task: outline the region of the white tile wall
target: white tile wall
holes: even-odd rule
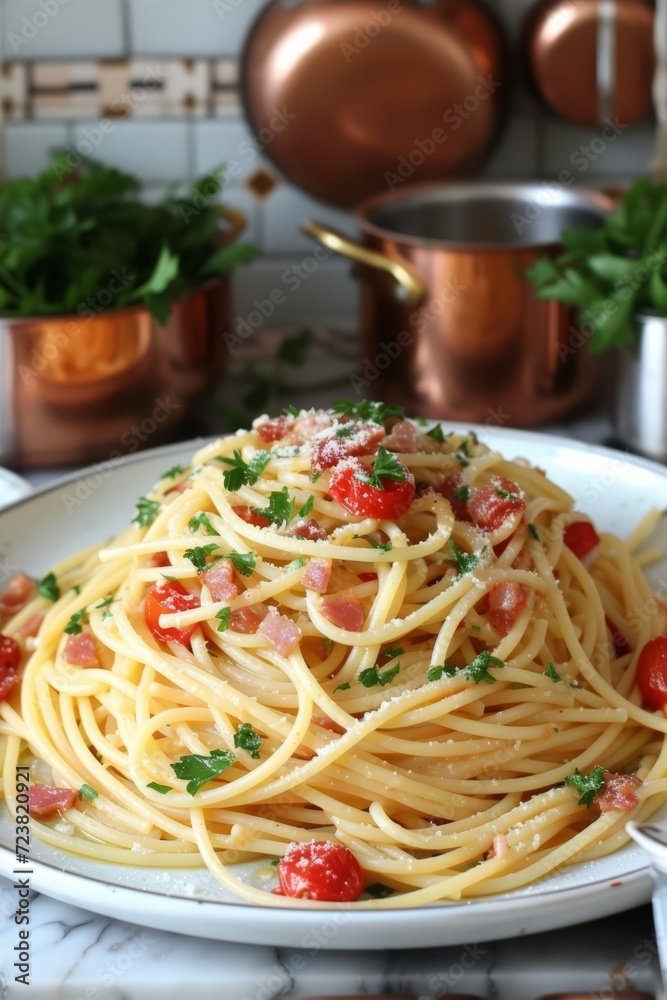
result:
[[[588,184],[599,178],[605,182],[612,178],[621,180],[646,171],[654,153],[655,139],[655,125],[651,122],[641,122],[625,127],[617,122],[611,126],[607,125],[596,129],[580,128],[552,119],[545,123],[544,149],[545,169],[548,176],[556,176],[562,170],[569,170],[575,175],[577,183]]]
[[[201,174],[212,170],[224,163],[236,182],[241,182],[261,165],[261,156],[259,147],[253,139],[246,123],[240,117],[235,116],[223,120],[219,118],[195,123],[193,127],[194,133],[194,169],[196,174]]]
[[[264,226],[263,249],[269,253],[290,252],[311,253],[315,245],[314,241],[301,232],[301,224],[306,221],[318,221],[335,227],[353,236],[357,235],[357,228],[351,215],[315,200],[288,186],[284,185],[279,187],[265,199],[262,213]]]
[[[264,4],[264,0],[128,0],[129,7],[130,44],[132,52],[139,54],[220,56],[236,54],[239,50],[248,27]]]
[[[186,180],[192,177],[189,151],[192,125],[184,121],[138,121],[128,122],[105,119],[98,119],[76,124],[72,129],[71,144],[77,152],[99,159],[119,168],[135,174],[143,181],[150,182]]]
[[[68,135],[67,125],[53,123],[36,125],[29,123],[10,123],[5,126],[4,136],[5,140],[6,171],[9,177],[33,176],[46,168],[49,164],[51,151],[57,147],[63,148],[67,145]]]
[[[109,58],[119,57],[125,53],[124,10],[122,0],[3,0],[1,27],[3,58],[32,60],[39,58],[76,58],[80,57]]]
[[[319,264],[313,256],[293,256],[280,259],[262,259],[247,267],[239,268],[235,273],[235,324],[258,309],[258,304],[270,299],[272,291],[279,290],[284,294],[284,302],[276,307],[270,318],[271,325],[314,324],[325,318],[351,322],[357,317],[358,303],[358,285],[351,276],[349,264],[340,260],[332,260]],[[304,270],[304,264],[316,267],[310,274]],[[304,279],[298,274],[308,274]]]

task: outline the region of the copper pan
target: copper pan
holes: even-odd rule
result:
[[[306,223],[304,230],[329,248],[352,259],[361,284],[362,362],[356,385],[358,393],[405,404],[409,411],[444,419],[532,426],[555,419],[585,401],[595,384],[595,366],[571,311],[557,302],[537,300],[525,272],[541,253],[559,253],[561,229],[574,225],[599,226],[614,203],[597,192],[539,184],[483,184],[419,185],[394,196],[371,199],[358,208],[356,218],[364,238],[358,243],[318,223]]]

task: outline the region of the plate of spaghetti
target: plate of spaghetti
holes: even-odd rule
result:
[[[254,944],[341,948],[396,948],[458,943],[543,930],[629,908],[651,896],[645,856],[626,835],[625,822],[659,815],[667,796],[667,611],[661,598],[667,473],[653,463],[562,439],[513,430],[405,420],[400,407],[341,399],[328,410],[289,410],[222,439],[177,445],[110,462],[18,502],[0,515],[4,566],[14,572],[0,600],[0,751],[2,770],[0,875],[30,863],[35,889],[99,912],[165,929]]]

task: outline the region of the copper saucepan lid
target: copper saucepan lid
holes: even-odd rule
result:
[[[482,165],[500,131],[509,95],[508,61],[502,33],[495,16],[478,0],[303,0],[297,4],[274,0],[262,12],[249,33],[242,59],[241,85],[246,117],[268,156],[294,184],[322,200],[351,208],[368,196],[418,181],[470,176]]]

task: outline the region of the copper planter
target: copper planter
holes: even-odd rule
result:
[[[200,400],[214,389],[222,375],[224,358],[223,332],[231,327],[230,279],[220,278],[206,284],[186,298],[173,304],[166,327],[158,326],[144,307],[133,307],[87,315],[10,319],[0,317],[0,463],[23,467],[77,464],[113,458],[166,440]]]
[[[525,272],[541,253],[559,253],[561,231],[570,225],[600,225],[613,203],[600,193],[532,184],[482,184],[419,185],[397,196],[376,198],[362,204],[356,215],[364,240],[358,244],[320,225],[308,223],[304,230],[333,250],[352,258],[361,284],[362,370],[353,387],[358,394],[403,403],[409,411],[444,419],[526,426],[552,421],[586,400],[594,386],[596,370],[571,311],[557,302],[537,300]]]

